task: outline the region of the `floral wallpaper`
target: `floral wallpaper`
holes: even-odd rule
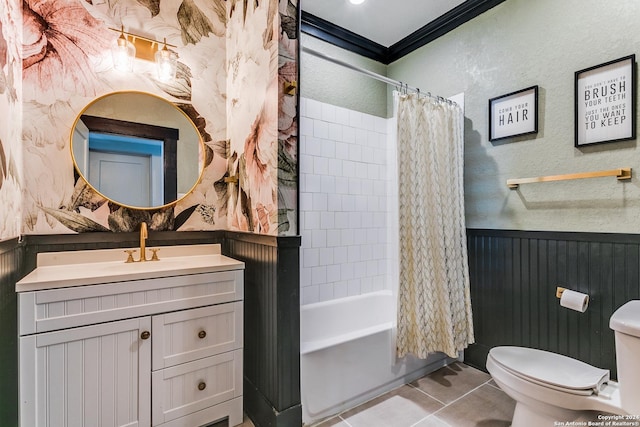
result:
[[[239,185],[230,187],[229,204],[230,229],[246,230],[266,234],[291,235],[297,233],[297,175],[296,171],[297,147],[297,97],[283,94],[284,81],[297,81],[297,7],[292,1],[284,0],[278,1],[270,0],[267,16],[259,13],[258,2],[253,5],[244,1],[244,8],[238,8],[240,1],[233,1],[230,8],[229,25],[242,30],[228,33],[227,55],[228,61],[228,109],[227,124],[232,153],[242,153],[229,159],[231,174],[239,176]],[[265,28],[261,34],[250,29]]]
[[[229,101],[227,105],[227,128],[230,144],[229,168],[232,175],[237,175],[239,179],[238,185],[229,185],[229,225],[231,229],[253,231],[270,235],[276,227],[277,202],[274,196],[277,189],[277,68],[278,33],[276,15],[277,2],[273,0],[266,2],[251,2],[231,0],[229,10],[229,26],[240,30],[229,31],[227,38],[227,95]],[[260,13],[260,6],[269,9],[268,14]],[[258,27],[263,31],[255,31]]]
[[[21,179],[20,174],[22,162],[22,154],[20,141],[21,123],[22,119],[18,101],[21,96],[22,88],[21,78],[22,72],[22,66],[18,49],[21,20],[20,15],[21,1],[15,0],[3,0],[0,4],[0,114],[2,121],[0,128],[0,240],[20,235],[21,199]]]
[[[278,97],[278,208],[278,235],[296,235],[298,231],[298,175],[297,171],[298,123],[298,94],[283,93],[286,84],[299,81],[298,68],[298,1],[281,0],[279,5],[280,23],[279,62],[278,84],[279,88]]]
[[[228,229],[274,235],[296,233],[296,96],[284,100],[280,83],[283,77],[295,75],[295,61],[297,10],[292,1],[186,0],[27,0],[22,2],[1,0],[2,39],[0,43],[0,112],[6,112],[16,125],[0,129],[0,161],[1,239],[16,234],[16,217],[22,217],[22,233],[45,234],[102,231],[133,231],[141,221],[147,221],[152,230],[199,230]],[[69,151],[71,126],[79,112],[96,97],[121,90],[143,91],[160,96],[180,107],[196,123],[205,144],[205,168],[200,182],[190,194],[173,207],[154,210],[129,209],[110,202],[91,190],[75,171]],[[121,26],[128,32],[160,40],[166,38],[179,56],[178,75],[174,82],[164,83],[156,79],[152,62],[136,60],[133,73],[123,73],[114,69],[110,53]],[[224,179],[238,175],[237,183]],[[283,50],[290,58],[283,60]]]

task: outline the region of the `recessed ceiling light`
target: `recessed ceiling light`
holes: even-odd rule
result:
[[[349,0],[352,4],[356,5],[364,3],[365,0]]]

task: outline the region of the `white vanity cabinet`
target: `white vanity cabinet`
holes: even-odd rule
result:
[[[169,256],[156,262],[124,264],[124,256],[120,261],[91,262],[92,257],[109,255],[120,256],[122,250],[75,252],[78,262],[66,264],[66,255],[46,254],[33,272],[17,283],[19,306],[19,349],[20,425],[24,427],[119,426],[202,426],[228,416],[231,426],[242,423],[243,263],[219,255],[219,245],[198,245],[203,255]]]

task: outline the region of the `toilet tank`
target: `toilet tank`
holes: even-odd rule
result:
[[[631,414],[640,414],[640,379],[640,300],[634,300],[628,302],[616,310],[610,318],[610,327],[615,333],[615,337],[617,368],[622,408]]]

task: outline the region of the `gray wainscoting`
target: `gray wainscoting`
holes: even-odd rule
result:
[[[290,427],[299,427],[302,422],[300,395],[300,330],[299,259],[300,237],[273,237],[227,232],[223,251],[226,255],[245,262],[245,295],[244,308],[245,330],[244,357],[244,382],[245,410],[257,426]]]
[[[0,242],[0,421],[1,425],[9,427],[18,426],[18,357],[17,304],[17,297],[15,291],[15,284],[20,277],[20,272],[23,256],[23,251],[16,239]]]
[[[486,356],[491,347],[502,345],[526,346],[560,353],[599,367],[611,370],[612,377],[616,378],[614,333],[609,327],[609,318],[616,309],[631,299],[640,299],[640,235],[556,232],[537,232],[467,229],[472,303],[476,343],[465,352],[465,363],[486,370]],[[557,285],[591,295],[589,305],[585,314],[561,307],[555,295]]]

